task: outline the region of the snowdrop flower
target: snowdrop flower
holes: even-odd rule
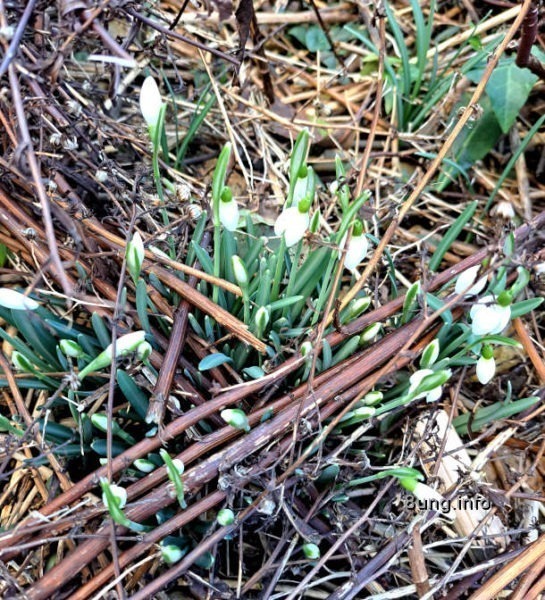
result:
[[[302,199],[298,206],[294,206],[286,209],[279,215],[275,223],[274,230],[277,236],[284,235],[285,242],[287,247],[291,247],[298,243],[304,236],[309,227],[310,220],[308,211],[309,209],[309,203]]]
[[[502,332],[510,321],[511,315],[511,309],[509,304],[501,304],[494,301],[493,297],[489,295],[484,297],[476,302],[472,307],[470,311],[470,316],[472,320],[471,328],[474,335],[479,335],[498,334]]]
[[[425,377],[437,373],[434,371],[425,367],[425,369],[421,369],[412,374],[409,379],[410,384],[408,392],[411,394],[417,390]],[[424,391],[416,395],[414,399],[426,398],[426,402],[434,402],[440,399],[442,395],[442,385],[439,385],[429,390]]]
[[[225,228],[230,231],[235,231],[238,225],[239,217],[239,210],[237,202],[233,198],[230,188],[225,187],[222,193],[219,203],[219,215],[220,221]]]
[[[492,380],[495,373],[496,367],[492,348],[487,345],[482,348],[481,355],[476,364],[476,374],[479,381],[482,385],[485,385]]]
[[[358,219],[353,228],[353,233],[346,252],[344,263],[344,267],[350,271],[354,271],[356,268],[366,256],[368,251],[368,241],[363,231],[363,224]],[[340,248],[343,249],[346,243],[347,235],[346,233],[340,244]]]
[[[35,310],[40,306],[37,302],[23,294],[9,288],[0,288],[0,306],[14,310]]]
[[[154,78],[151,76],[147,76],[143,83],[140,94],[140,109],[143,117],[150,128],[155,128],[158,122],[162,106],[162,100],[160,92]]]
[[[485,275],[475,283],[476,278],[481,265],[476,265],[464,271],[458,276],[455,287],[455,294],[463,294],[467,297],[477,295],[483,290],[487,282],[487,278]]]

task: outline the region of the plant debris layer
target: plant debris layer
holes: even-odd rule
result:
[[[542,310],[545,210],[542,50],[532,3],[427,3],[295,2],[103,2],[33,0],[1,4],[0,286],[25,292],[40,304],[36,310],[0,309],[0,594],[7,598],[330,598],[459,597],[494,598],[504,590],[516,597],[537,598],[544,584],[542,399],[545,377]],[[342,220],[342,193],[356,202],[371,249],[356,273],[332,268],[330,295],[318,268],[312,296],[265,303],[278,316],[257,326],[246,318],[246,294],[230,270],[230,238],[249,254],[259,238],[268,258],[280,252],[272,228],[292,185],[293,147],[303,130],[308,136],[308,161],[317,182],[313,213],[320,211],[318,227],[306,236],[301,254],[285,253],[287,267],[298,268],[310,255],[338,257],[332,239]],[[480,344],[453,358],[471,334],[469,313],[475,299],[453,291],[457,276],[476,265],[498,299],[504,290],[518,290],[503,341],[493,337],[496,374],[484,387],[474,375]],[[221,278],[214,270],[213,180],[218,158],[227,141],[233,149],[225,179],[243,214],[238,233],[224,238]],[[142,330],[153,351],[140,362],[128,351],[85,378],[77,374],[116,338]],[[139,108],[140,88],[149,74],[157,81],[165,104],[164,133],[152,140]],[[446,373],[439,401],[411,391],[410,376],[430,365],[434,339],[442,343],[436,373]],[[134,275],[124,256],[136,230],[146,247],[140,274]],[[127,490],[121,522],[106,508],[108,481]],[[416,474],[443,499],[432,507],[416,495]],[[226,408],[244,411],[248,426],[232,427],[222,417]],[[256,253],[252,281],[267,277]],[[296,308],[309,319],[286,325]],[[365,312],[349,313],[362,298],[369,299]]]

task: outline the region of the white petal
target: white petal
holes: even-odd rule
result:
[[[352,271],[360,264],[367,254],[368,248],[368,241],[365,235],[358,236],[353,236],[348,246],[345,258],[344,267],[351,271]]]
[[[236,230],[238,225],[239,217],[239,210],[237,202],[234,199],[228,202],[224,202],[220,200],[219,205],[219,212],[220,220],[223,225],[227,230],[232,231]]]
[[[438,401],[441,398],[442,394],[442,386],[439,386],[429,391],[426,395],[426,401],[429,403]]]
[[[493,377],[495,373],[495,361],[493,357],[487,359],[482,356],[477,360],[476,370],[476,374],[478,379],[481,384],[486,385]]]
[[[500,314],[496,311],[494,306],[476,305],[471,309],[472,325],[472,332],[476,335],[486,335],[496,331],[496,330],[500,324]]]
[[[511,316],[511,310],[510,306],[505,306],[505,307],[496,304],[493,308],[497,316],[497,325],[490,333],[496,334],[501,333],[506,327],[510,320]]]
[[[0,306],[15,310],[35,310],[40,306],[37,302],[23,294],[9,288],[0,288]]]
[[[455,287],[455,294],[463,294],[467,297],[479,294],[485,286],[487,282],[487,277],[485,276],[481,278],[473,285],[480,267],[480,264],[470,268],[460,274],[457,279]]]
[[[284,210],[280,213],[275,222],[274,229],[276,235],[280,237],[289,226],[291,222],[296,215],[295,213],[299,211],[297,207],[292,207]]]
[[[302,239],[309,226],[310,221],[308,212],[302,213],[299,211],[298,207],[291,207],[282,212],[277,219],[275,225],[275,234],[280,235],[284,234],[285,238],[286,246],[290,247],[294,245]]]
[[[154,127],[157,125],[162,104],[162,99],[157,84],[152,76],[147,76],[143,83],[140,94],[140,110],[145,120],[149,126]]]

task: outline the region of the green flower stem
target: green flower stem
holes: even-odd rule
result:
[[[212,183],[212,196],[213,214],[214,236],[214,276],[220,278],[221,256],[221,232],[220,209],[221,196],[225,185],[227,170],[231,153],[231,143],[226,143],[219,156],[214,173]],[[219,296],[219,287],[213,286],[213,302],[217,304]]]
[[[293,294],[293,289],[296,282],[299,269],[299,266],[303,242],[302,240],[297,243],[294,250],[289,277],[288,284],[284,293],[285,298],[290,298]],[[282,312],[282,316],[287,316],[290,310],[290,307],[285,307]]]
[[[284,274],[286,246],[284,235],[283,237],[282,235],[276,258],[276,264],[270,297],[270,301],[272,302],[276,301],[279,297],[279,292],[281,283]]]

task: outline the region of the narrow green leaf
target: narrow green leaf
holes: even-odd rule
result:
[[[437,247],[430,261],[429,265],[430,271],[437,271],[445,254],[450,248],[453,243],[459,236],[463,229],[473,216],[479,202],[473,201],[467,206],[445,233],[443,238]]]
[[[201,360],[198,366],[199,371],[204,371],[212,369],[217,367],[227,362],[231,363],[233,362],[231,358],[222,353],[215,353],[207,356]]]

